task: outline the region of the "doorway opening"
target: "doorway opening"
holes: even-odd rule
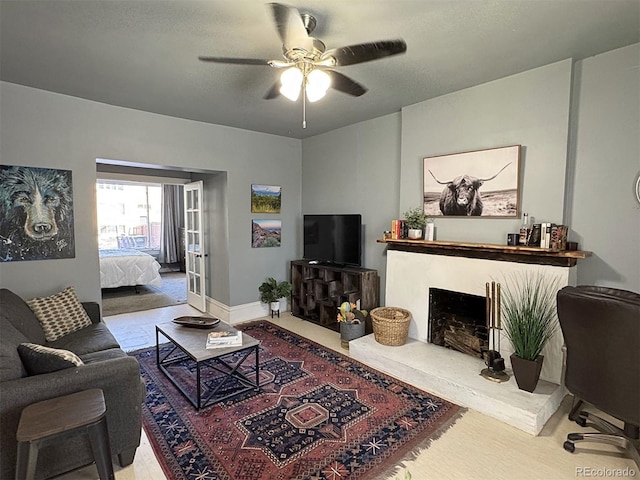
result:
[[[117,178],[102,178],[99,172],[96,184],[96,194],[98,237],[103,314],[107,316],[187,303],[187,294],[185,259],[183,187],[178,185],[121,175]]]

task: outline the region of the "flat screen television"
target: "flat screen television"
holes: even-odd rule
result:
[[[321,263],[360,266],[361,262],[361,214],[309,214],[304,216],[304,248],[303,257],[307,260]]]

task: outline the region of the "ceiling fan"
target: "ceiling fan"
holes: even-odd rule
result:
[[[303,128],[306,128],[306,100],[314,102],[324,97],[329,88],[357,97],[367,92],[367,88],[354,80],[333,69],[333,68],[371,61],[385,57],[405,53],[407,46],[403,39],[372,42],[353,45],[327,50],[323,41],[310,36],[316,26],[316,19],[308,14],[300,14],[296,8],[278,3],[269,3],[279,35],[282,41],[282,49],[284,60],[267,60],[248,58],[237,58],[210,56],[199,56],[200,61],[244,65],[270,66],[284,70],[280,78],[267,92],[263,98],[268,99],[277,98],[280,94],[295,102],[302,91],[303,97]]]

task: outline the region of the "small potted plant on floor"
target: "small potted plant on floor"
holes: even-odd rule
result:
[[[337,320],[339,322],[341,338],[341,344],[343,348],[348,348],[349,342],[351,340],[362,337],[365,333],[365,319],[368,314],[367,310],[360,310],[355,303],[343,302],[338,309]]]
[[[426,220],[427,218],[422,207],[417,207],[407,211],[403,215],[407,226],[409,230],[408,233],[408,238],[413,239],[419,239],[423,238],[423,234],[426,224]]]
[[[261,302],[269,304],[272,318],[275,312],[279,318],[280,306],[280,299],[288,297],[291,293],[291,289],[292,287],[290,283],[286,281],[279,282],[272,277],[268,277],[259,287],[260,297]]]
[[[535,389],[539,378],[544,356],[540,352],[559,328],[556,313],[556,294],[560,287],[558,279],[549,281],[540,274],[525,274],[519,276],[515,275],[504,285],[502,296],[502,327],[506,336],[511,342],[514,352],[510,357],[514,375],[519,388],[532,393]]]

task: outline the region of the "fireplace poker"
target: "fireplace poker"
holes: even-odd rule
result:
[[[496,299],[496,328],[495,328],[498,338],[497,342],[498,346],[496,357],[493,363],[493,370],[497,372],[502,372],[505,368],[505,364],[504,360],[501,356],[500,352],[501,348],[501,287],[500,283],[497,284]]]
[[[490,289],[490,285],[488,281],[486,284],[486,322],[487,332],[488,334],[491,327],[491,319],[490,321],[491,313],[491,308]]]
[[[486,364],[492,371],[495,359],[498,355],[495,349],[495,324],[496,320],[495,313],[495,282],[492,282],[491,286],[486,282],[487,304],[487,318],[488,348],[486,356]]]
[[[500,351],[500,342],[501,320],[501,286],[499,282],[497,285],[497,296],[496,300],[497,304],[497,313],[496,311],[497,318],[496,327],[498,331],[498,351]]]
[[[501,356],[500,352],[501,308],[501,300],[500,298],[501,288],[500,284],[486,282],[486,308],[487,326],[488,332],[491,338],[489,349],[487,352],[486,363],[488,368],[483,369],[480,374],[485,378],[492,381],[500,383],[505,382],[509,380],[509,376],[504,372],[505,366],[504,360]],[[496,329],[498,332],[498,350],[496,350]]]
[[[492,305],[491,303],[492,315],[491,323],[492,331],[491,333],[492,337],[492,350],[495,352],[495,336],[496,316],[496,283],[491,281],[491,297]],[[495,359],[495,353],[494,354]]]
[[[490,283],[486,281],[486,318],[487,338],[488,342],[485,362],[488,367],[492,369],[492,365],[494,357],[494,352],[492,342],[493,342],[492,333],[493,321],[492,317],[493,313],[492,304],[492,299],[490,291]]]

